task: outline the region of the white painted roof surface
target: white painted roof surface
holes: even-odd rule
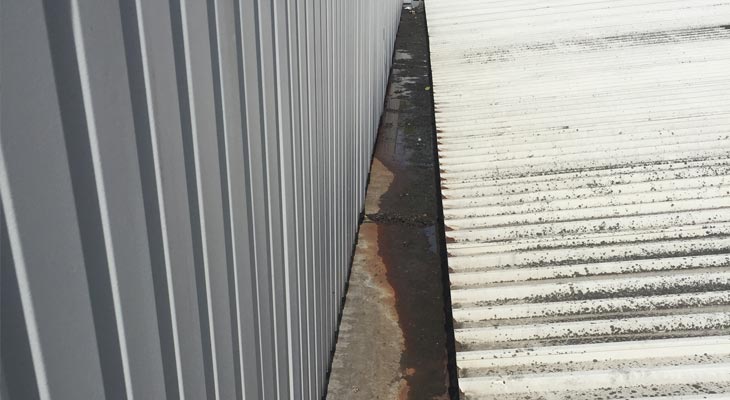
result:
[[[525,1],[429,0],[426,4],[429,29],[440,164],[460,386],[467,399],[730,399],[730,1],[570,0]]]

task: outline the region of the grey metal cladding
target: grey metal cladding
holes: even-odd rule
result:
[[[2,202],[0,337],[1,351],[0,398],[14,399],[320,399],[323,391],[357,227],[401,9],[401,1],[126,0],[100,2],[93,0],[3,0],[0,27],[0,191]]]

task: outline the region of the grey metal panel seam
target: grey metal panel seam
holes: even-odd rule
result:
[[[182,399],[318,399],[322,396],[367,176],[401,5],[400,1],[268,0],[122,0],[101,3],[87,0],[7,0],[1,5],[0,190],[2,201],[2,262],[0,332],[0,392],[3,399],[153,398]]]

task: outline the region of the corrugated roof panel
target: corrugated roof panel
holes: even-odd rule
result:
[[[460,387],[468,399],[730,398],[730,62],[730,1],[588,1],[566,0],[532,1],[430,0],[427,5],[442,187]]]

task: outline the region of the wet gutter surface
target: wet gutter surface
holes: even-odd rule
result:
[[[366,201],[364,221],[361,226],[328,391],[328,398],[335,399],[449,399],[449,377],[447,362],[447,328],[445,314],[441,230],[434,150],[433,112],[425,17],[421,6],[412,13],[404,10],[396,42],[393,69],[372,166]]]

